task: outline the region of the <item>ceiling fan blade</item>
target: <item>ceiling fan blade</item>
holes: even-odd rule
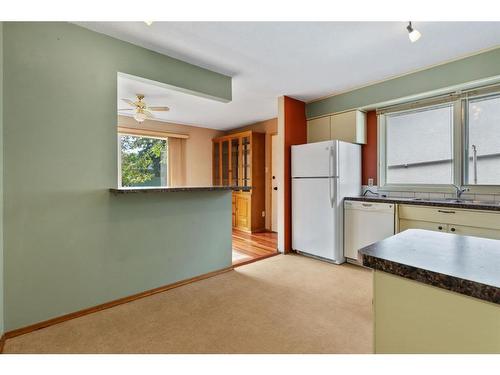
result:
[[[143,110],[143,113],[149,118],[155,118],[155,117],[152,113],[147,110]]]
[[[136,107],[136,105],[132,100],[128,99],[120,99],[123,101],[133,107]]]
[[[120,108],[122,109],[118,109],[118,111],[131,111],[136,109],[133,108]]]
[[[147,108],[149,109],[147,110],[154,111],[169,111],[170,109],[169,107],[165,106],[152,106]]]

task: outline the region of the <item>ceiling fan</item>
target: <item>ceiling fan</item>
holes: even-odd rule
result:
[[[129,99],[121,99],[133,108],[129,108],[119,109],[119,111],[126,111],[130,110],[135,111],[134,118],[136,121],[140,123],[147,119],[153,119],[156,117],[150,112],[155,111],[169,111],[169,107],[165,106],[148,106],[144,100],[144,94],[136,94],[137,100],[135,102]]]

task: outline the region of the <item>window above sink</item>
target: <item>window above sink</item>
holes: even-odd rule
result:
[[[447,95],[377,110],[379,131],[379,172],[380,190],[395,191],[425,191],[454,192],[453,184],[466,187],[473,193],[500,193],[500,85],[459,92]]]

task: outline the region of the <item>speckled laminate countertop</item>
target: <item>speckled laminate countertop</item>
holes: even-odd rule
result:
[[[451,291],[494,303],[500,304],[500,240],[495,240],[416,229],[410,229],[361,249],[358,252],[359,260],[364,266]]]
[[[382,197],[368,196],[362,196],[358,197],[347,197],[343,200],[374,202],[389,203],[400,204],[419,205],[441,207],[459,208],[496,211],[500,211],[500,202],[483,202],[472,200],[465,200],[461,202],[454,202],[451,200],[440,199],[436,200],[429,199],[407,198]]]
[[[183,186],[181,187],[147,187],[139,188],[135,187],[131,188],[109,188],[110,192],[117,194],[149,193],[164,193],[177,192],[200,191],[224,191],[228,190],[235,191],[249,191],[252,189],[250,187],[230,186]]]

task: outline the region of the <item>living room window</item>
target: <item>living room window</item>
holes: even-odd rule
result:
[[[167,160],[168,150],[168,138],[162,138],[119,133],[119,180],[122,187],[161,187],[168,186],[168,164]]]

